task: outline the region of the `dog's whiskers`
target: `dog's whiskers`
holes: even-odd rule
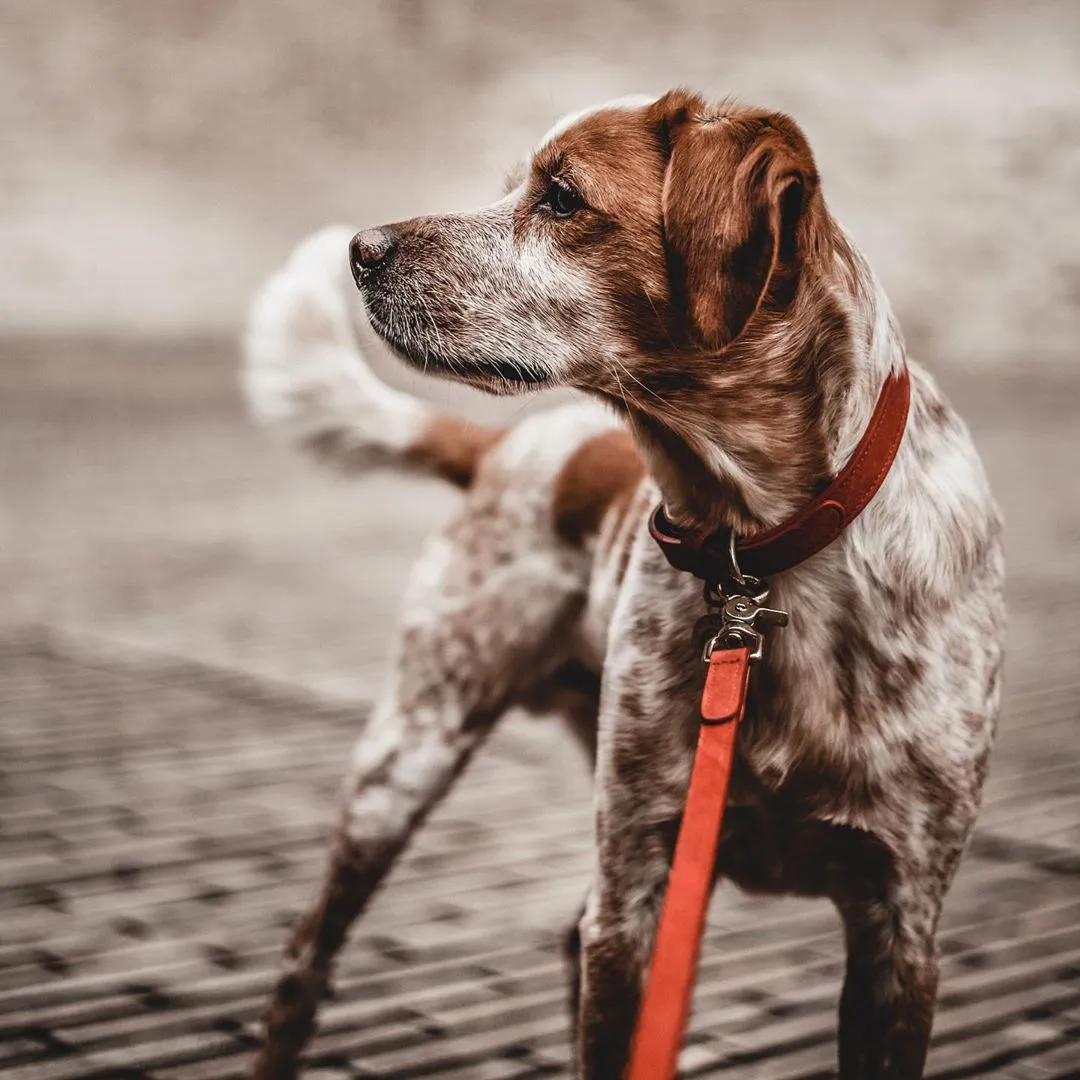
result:
[[[617,355],[613,355],[613,360],[622,370],[625,375],[636,383],[647,393],[663,406],[666,411],[671,409],[671,404],[649,387],[639,378],[630,371]],[[636,402],[640,408],[642,403]]]

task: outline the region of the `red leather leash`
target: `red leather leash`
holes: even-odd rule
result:
[[[739,542],[728,533],[707,535],[678,530],[657,506],[650,522],[651,533],[673,566],[702,578],[719,599],[715,631],[703,654],[709,665],[701,704],[701,725],[682,820],[631,1051],[626,1080],[669,1080],[674,1077],[688,1017],[739,728],[745,710],[751,662],[761,657],[766,626],[786,624],[787,614],[763,607],[768,591],[763,578],[795,566],[834,541],[871,500],[886,476],[901,443],[909,409],[910,385],[906,368],[887,377],[869,425],[851,459],[824,491],[796,516],[775,529]]]
[[[657,1080],[674,1076],[690,1006],[706,913],[710,896],[714,862],[734,755],[736,732],[744,710],[749,672],[749,648],[718,648],[711,654],[702,705],[702,719],[687,799],[661,916],[648,979],[639,1014],[627,1080]]]

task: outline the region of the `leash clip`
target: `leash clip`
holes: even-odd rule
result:
[[[728,553],[728,577],[724,585],[705,585],[705,598],[708,605],[720,608],[706,618],[713,626],[718,618],[720,628],[705,641],[702,658],[708,664],[716,649],[747,648],[751,664],[761,660],[764,653],[765,632],[770,628],[787,626],[790,614],[783,610],[764,606],[769,594],[769,587],[763,579],[743,574],[738,564],[734,530],[729,532]]]
[[[747,648],[750,662],[756,662],[762,659],[764,652],[765,633],[769,628],[787,626],[789,619],[789,612],[764,606],[763,602],[767,597],[767,590],[755,597],[740,595],[725,597],[719,614],[720,620],[719,630],[705,643],[702,658],[708,664],[716,649]]]

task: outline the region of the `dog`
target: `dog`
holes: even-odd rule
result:
[[[255,414],[345,471],[389,462],[440,475],[466,492],[458,513],[428,544],[408,587],[388,686],[356,746],[327,879],[292,941],[270,1005],[257,1077],[293,1077],[346,934],[408,839],[509,706],[560,712],[596,763],[595,869],[570,956],[576,1068],[588,1080],[622,1076],[688,783],[705,669],[691,631],[707,610],[700,583],[671,567],[648,533],[649,510],[658,503],[677,526],[747,536],[775,527],[802,508],[851,457],[889,374],[909,370],[911,402],[901,444],[880,491],[830,546],[771,580],[772,602],[791,614],[753,674],[714,874],[750,891],[829,897],[841,914],[848,951],[837,1035],[842,1080],[914,1080],[924,1074],[940,966],[935,936],[943,902],[974,825],[998,716],[1005,621],[1000,517],[970,435],[929,374],[910,359],[885,295],[859,250],[827,210],[808,139],[789,116],[675,90],[655,99],[625,99],[561,120],[508,182],[504,198],[476,212],[424,217],[358,233],[334,228],[305,241],[254,302],[246,344],[246,391]],[[500,395],[571,386],[584,397],[501,431],[467,425],[383,384],[362,361],[349,315],[349,264],[372,329],[408,365]]]

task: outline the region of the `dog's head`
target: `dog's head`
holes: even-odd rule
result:
[[[423,369],[501,393],[562,383],[600,395],[630,412],[638,427],[685,474],[715,449],[714,429],[706,439],[701,428],[723,422],[735,441],[722,452],[731,468],[754,470],[754,455],[804,462],[802,487],[826,468],[812,437],[821,409],[814,396],[816,341],[844,320],[827,302],[842,237],[825,212],[812,152],[798,125],[782,114],[732,105],[710,106],[698,95],[675,90],[656,100],[618,102],[563,121],[548,134],[503,200],[474,212],[420,218],[359,233],[350,247],[353,270],[375,329],[400,355]],[[763,449],[752,433],[784,428],[799,445]],[[704,461],[705,472],[715,476],[717,461]]]

